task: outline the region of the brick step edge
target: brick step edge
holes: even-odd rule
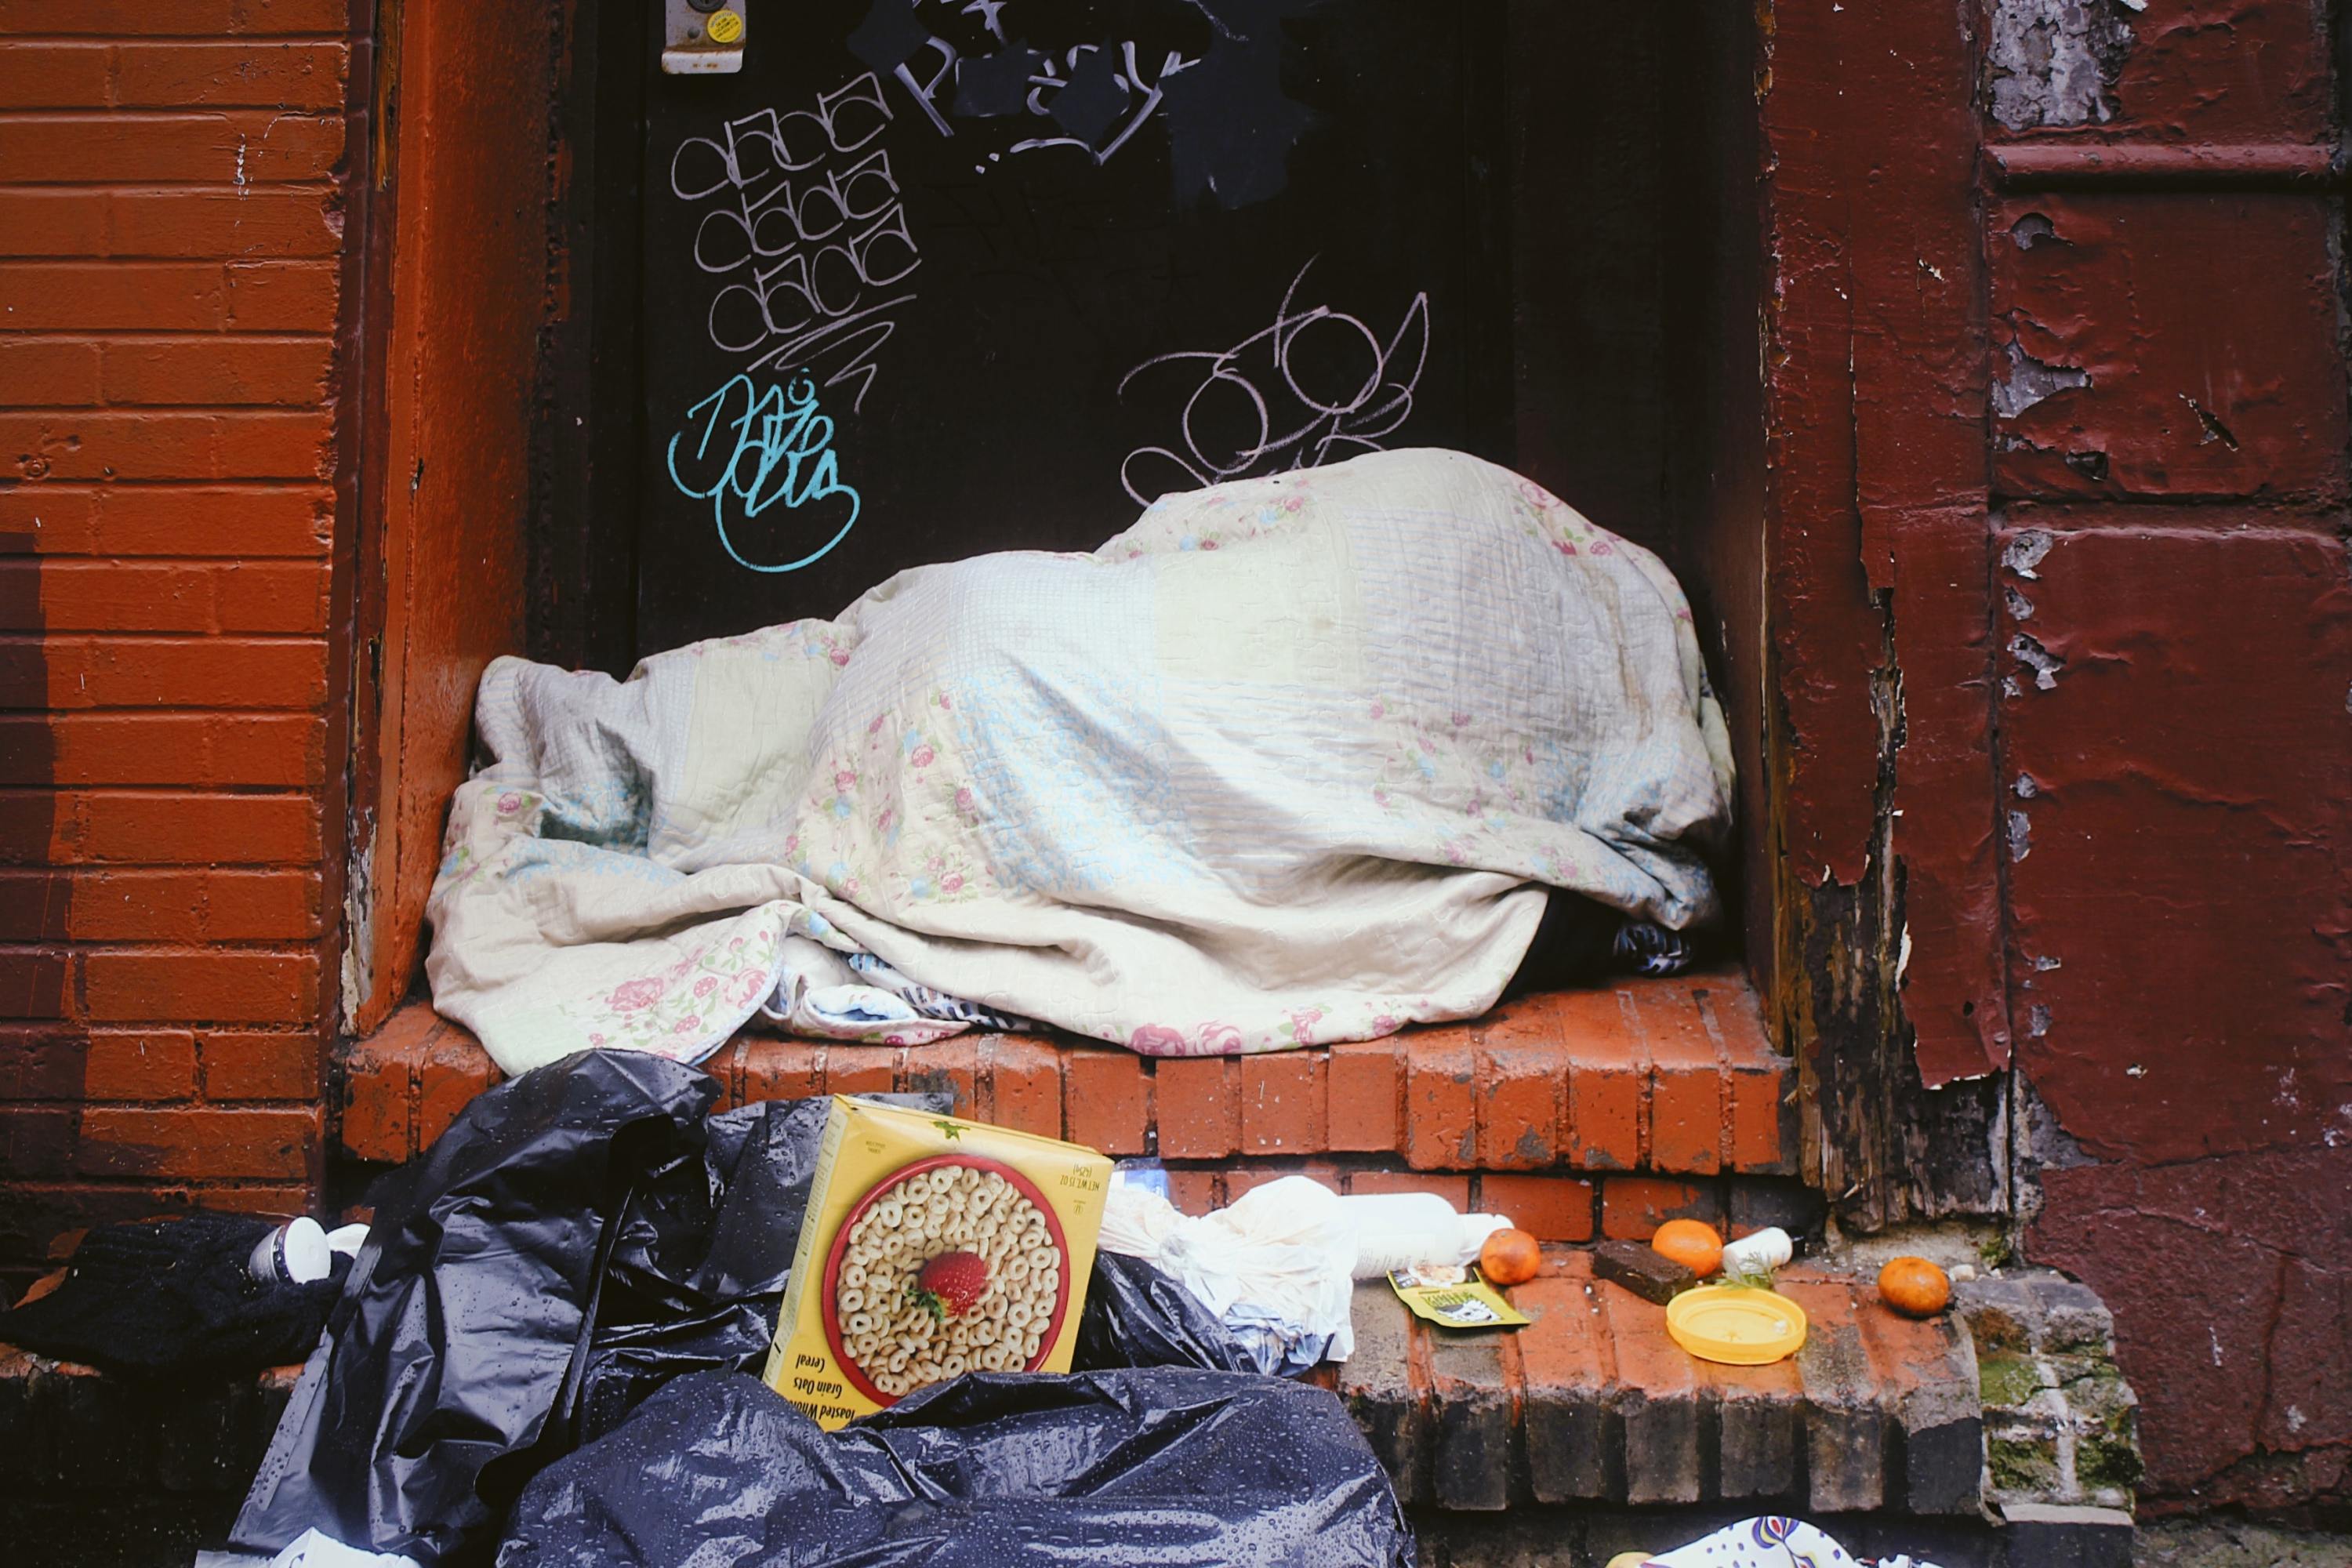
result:
[[[1891,1315],[1858,1283],[1801,1268],[1783,1271],[1781,1288],[1809,1311],[1810,1341],[1794,1360],[1767,1368],[1719,1368],[1691,1359],[1665,1336],[1662,1310],[1591,1275],[1589,1254],[1566,1249],[1548,1257],[1545,1274],[1512,1293],[1535,1322],[1516,1331],[1451,1337],[1411,1319],[1383,1282],[1357,1288],[1354,1357],[1316,1376],[1342,1397],[1409,1505],[1485,1512],[1523,1503],[1640,1506],[1727,1502],[1822,1514],[1883,1511],[1955,1518],[1979,1513],[1984,1451],[1975,1363],[1968,1334],[1952,1316],[1918,1323]],[[241,1491],[258,1463],[299,1368],[277,1368],[257,1381],[166,1392],[0,1346],[0,1491],[190,1495]]]
[[[1982,1512],[1984,1440],[1973,1347],[1964,1326],[1951,1314],[1922,1321],[1894,1315],[1860,1282],[1800,1268],[1782,1271],[1778,1287],[1808,1312],[1808,1342],[1790,1361],[1755,1369],[1715,1365],[1689,1357],[1665,1332],[1664,1310],[1592,1275],[1589,1253],[1551,1255],[1542,1276],[1511,1292],[1515,1306],[1536,1321],[1519,1331],[1454,1335],[1412,1318],[1383,1281],[1359,1285],[1355,1303],[1356,1354],[1328,1374],[1409,1504],[1485,1512],[1523,1504],[1676,1505],[1725,1502],[1821,1515],[1886,1510],[1921,1516],[1973,1516]]]
[[[1157,1058],[1064,1037],[970,1034],[923,1047],[845,1045],[746,1035],[707,1061],[728,1103],[840,1092],[951,1089],[966,1115],[1082,1143],[1116,1156],[1154,1155],[1171,1161],[1274,1160],[1371,1154],[1422,1172],[1643,1172],[1692,1176],[1792,1173],[1798,1145],[1795,1067],[1770,1048],[1755,995],[1743,976],[1711,973],[1529,996],[1467,1024],[1415,1028],[1381,1040],[1239,1058]],[[398,1163],[429,1145],[464,1104],[499,1076],[472,1035],[415,1002],[340,1055],[339,1146],[357,1160]]]

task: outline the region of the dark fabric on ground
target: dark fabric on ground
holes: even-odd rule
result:
[[[1502,998],[1506,1000],[1538,992],[1580,988],[1593,984],[1611,973],[1615,937],[1626,920],[1622,913],[1580,895],[1552,889],[1538,930]]]
[[[248,1215],[195,1213],[182,1217],[122,1224],[89,1232],[74,1253],[67,1279],[47,1296],[0,1315],[0,1342],[111,1372],[149,1378],[203,1378],[246,1374],[305,1359],[316,1344],[351,1266],[339,1255],[330,1279],[306,1285],[262,1285],[252,1279],[247,1266],[250,1252],[277,1222]]]
[[[828,1436],[753,1377],[710,1373],[675,1380],[610,1436],[549,1467],[521,1495],[498,1559],[499,1568],[847,1568],[851,1563],[952,1568],[1050,1563],[1137,1568],[1411,1568],[1414,1543],[1385,1473],[1334,1394],[1281,1379],[1192,1370],[1103,1372],[1066,1377],[973,1373]]]

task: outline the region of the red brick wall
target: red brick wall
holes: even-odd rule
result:
[[[1833,0],[1779,0],[1767,48],[1772,477],[1768,564],[1779,713],[1775,829],[1790,974],[1779,994],[1801,1018],[1826,1186],[1879,1220],[2008,1208],[2031,1258],[2074,1272],[2114,1308],[2121,1363],[2141,1397],[2148,1505],[2343,1509],[2352,1487],[2352,632],[2341,184],[2329,177],[2344,121],[2331,8],[2311,0],[2186,0],[2145,9],[2018,0],[1856,11]]]
[[[23,1268],[63,1226],[152,1211],[170,1202],[293,1211],[310,1201],[320,1159],[324,865],[331,773],[331,547],[336,535],[337,347],[343,264],[348,0],[0,0],[0,1267]]]

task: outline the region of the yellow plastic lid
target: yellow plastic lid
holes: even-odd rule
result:
[[[1685,1350],[1698,1358],[1727,1364],[1760,1366],[1794,1354],[1806,1342],[1807,1318],[1798,1304],[1768,1289],[1710,1285],[1676,1295],[1665,1310],[1668,1332]]]

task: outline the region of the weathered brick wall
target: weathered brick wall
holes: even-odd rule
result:
[[[2326,182],[2344,122],[2326,5],[2199,0],[2146,13],[2003,0],[1991,5],[1986,135],[1998,188],[1986,215],[1992,321],[1998,746],[2015,1057],[2041,1188],[2027,1251],[2088,1281],[2113,1309],[2120,1364],[2143,1398],[2150,1487],[2159,1506],[2344,1507],[2352,1498],[2352,596],[2345,543],[2347,463],[2341,189]]]
[[[0,0],[0,1268],[23,1267],[61,1227],[199,1198],[211,1206],[298,1209],[313,1188],[320,1148],[323,807],[329,789],[330,644],[348,26],[347,0]]]
[[[2352,1493],[2352,1010],[2351,587],[2344,532],[2347,501],[2339,9],[2307,0],[2005,0],[1876,8],[1864,22],[1835,0],[1778,0],[1762,71],[1773,267],[1767,366],[1772,463],[1767,568],[1774,643],[1783,1005],[1796,1022],[1824,1189],[1863,1224],[1959,1212],[2013,1214],[2030,1258],[2084,1279],[2113,1308],[2118,1361],[2144,1402],[2147,1493],[2157,1506],[2343,1507]]]

